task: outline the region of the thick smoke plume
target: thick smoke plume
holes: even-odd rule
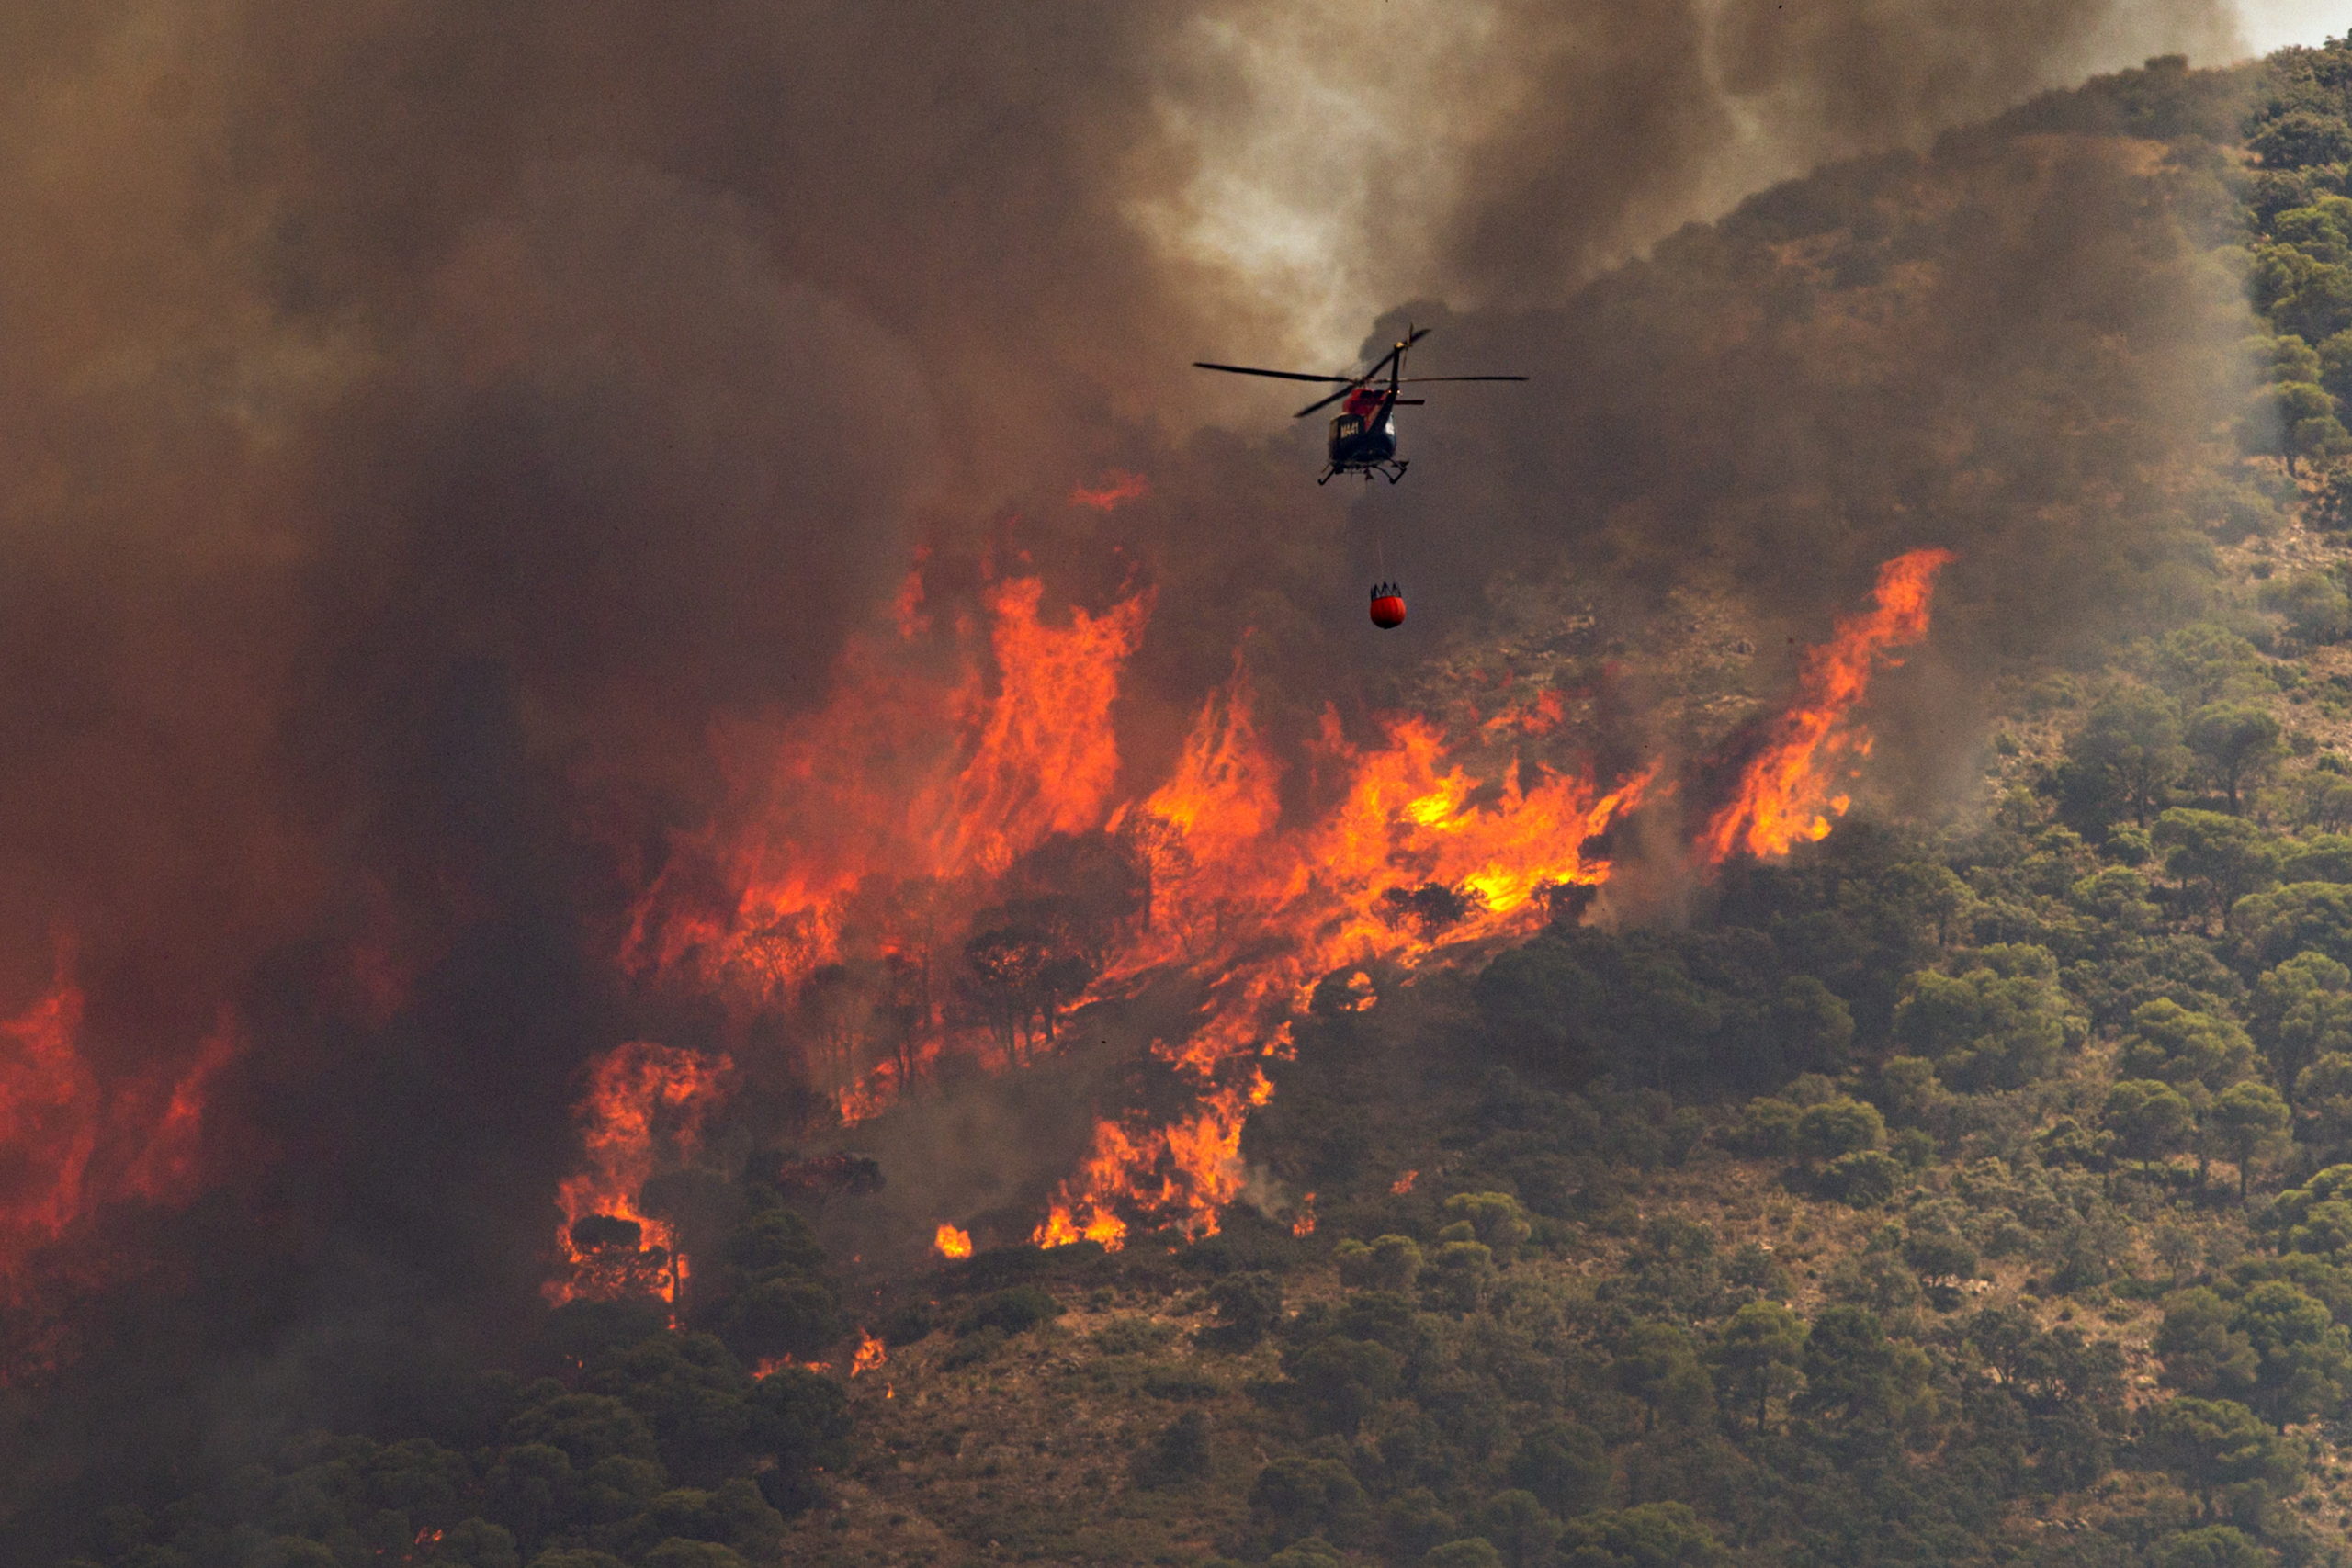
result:
[[[931,6],[409,0],[366,6],[57,2],[0,17],[0,1015],[28,1021],[71,993],[80,1029],[62,1051],[0,1035],[0,1299],[11,1359],[0,1533],[38,1552],[97,1462],[229,1464],[286,1421],[364,1419],[383,1410],[378,1355],[494,1345],[534,1301],[582,1064],[645,1024],[614,954],[633,900],[730,790],[713,734],[818,710],[848,645],[882,626],[920,555],[931,614],[951,620],[1025,560],[1058,599],[1096,607],[1148,588],[1157,607],[1120,710],[1126,766],[1153,777],[1243,646],[1277,737],[1412,688],[1410,654],[1360,651],[1357,596],[1375,536],[1459,626],[1492,577],[1572,567],[1593,592],[1644,605],[1678,572],[1765,588],[1791,619],[1849,601],[1897,548],[1947,545],[1973,658],[2017,649],[2082,585],[2109,583],[2134,511],[2110,483],[2211,426],[2228,291],[2165,251],[2136,166],[2110,147],[2054,145],[2031,182],[1987,153],[1943,230],[1881,236],[1885,332],[1853,359],[1854,324],[1756,292],[1763,223],[1791,243],[1890,212],[1933,135],[2051,85],[2168,50],[2225,54],[2231,28],[2211,2],[2056,4],[1408,4],[1342,16],[1293,5]],[[1430,408],[1413,483],[1362,502],[1314,489],[1303,438],[1260,439],[1287,407],[1184,369],[1191,358],[1346,357],[1367,315],[1414,300],[1443,365],[1532,373],[1527,391]],[[1600,269],[1822,157],[1883,153],[1828,215],[1751,210],[1745,240],[1694,230],[1588,291]],[[2078,429],[2027,423],[2015,393],[2074,376]],[[1910,263],[1966,230],[1991,259],[1962,276]],[[1068,498],[1143,474],[1149,495],[1106,511]],[[2098,360],[2119,333],[2152,346],[2124,372]]]

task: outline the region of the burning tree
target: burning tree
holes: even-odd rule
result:
[[[661,1168],[689,1158],[698,1145],[704,1119],[723,1092],[730,1061],[641,1041],[608,1052],[592,1069],[588,1095],[579,1110],[589,1168],[562,1184],[558,1195],[566,1221],[558,1239],[565,1272],[546,1288],[550,1302],[610,1299],[648,1294],[675,1304],[689,1268],[686,1258],[675,1251],[671,1224],[641,1212],[641,1190]]]
[[[1102,972],[1102,959],[1090,953],[1076,934],[1087,923],[1072,900],[1035,898],[995,912],[997,920],[966,940],[967,997],[999,1032],[1012,1059],[1019,1066],[1037,1045],[1054,1043],[1060,1011],[1082,996]]]

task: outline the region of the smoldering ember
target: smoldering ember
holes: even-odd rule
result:
[[[0,1568],[752,1568],[767,1563],[1501,1568],[2320,1568],[2352,1548],[2352,39],[2278,45],[2284,9],[2204,0],[1511,0],[1006,6],[50,0],[0,15]]]

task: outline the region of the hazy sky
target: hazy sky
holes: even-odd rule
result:
[[[2246,43],[2251,52],[2265,52],[2290,44],[2317,45],[2329,36],[2339,36],[2352,28],[2352,5],[2346,0],[2238,0]]]

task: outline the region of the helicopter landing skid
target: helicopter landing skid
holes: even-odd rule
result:
[[[1368,484],[1375,475],[1385,477],[1392,485],[1400,481],[1409,465],[1409,459],[1397,459],[1390,462],[1363,464],[1351,464],[1345,467],[1328,466],[1317,480],[1318,487],[1327,484],[1335,475],[1344,472],[1360,473]]]

